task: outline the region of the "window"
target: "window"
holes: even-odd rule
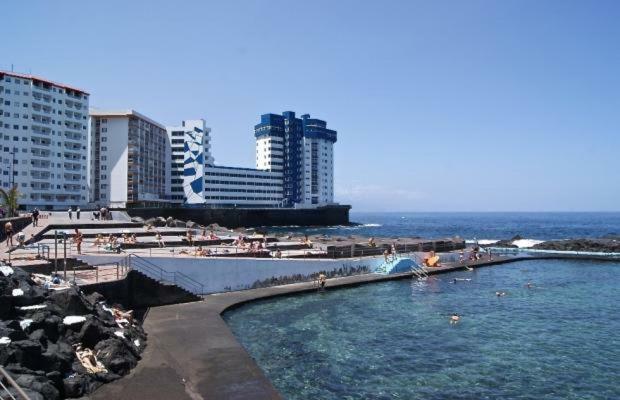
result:
[[[102,137],[101,140],[101,142],[107,142],[107,137]]]

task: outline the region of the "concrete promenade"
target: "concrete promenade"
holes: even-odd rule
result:
[[[258,299],[318,290],[314,282],[300,283],[273,287],[209,295],[199,302],[152,308],[145,319],[144,327],[149,336],[147,347],[139,364],[130,374],[118,381],[105,385],[89,397],[93,399],[107,399],[111,398],[123,400],[146,399],[158,400],[171,399],[282,399],[255,362],[237,340],[221,317],[221,313],[234,306]],[[369,274],[330,279],[327,283],[327,290],[336,288],[413,277],[412,273],[387,275]],[[472,267],[480,267],[522,260],[530,257],[501,257],[492,261],[482,260],[466,264]],[[427,269],[429,275],[464,269],[464,265],[459,264]]]

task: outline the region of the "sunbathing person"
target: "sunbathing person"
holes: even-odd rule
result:
[[[155,238],[156,243],[158,244],[160,248],[164,248],[165,247],[165,243],[160,233],[158,232],[157,231]]]
[[[93,243],[93,246],[98,246],[103,245],[105,240],[101,234],[97,234],[97,235]]]
[[[194,245],[194,241],[193,236],[191,230],[188,229],[186,235],[186,239],[188,242],[190,246],[192,246]]]

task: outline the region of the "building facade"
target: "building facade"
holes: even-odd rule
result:
[[[168,175],[169,189],[167,196],[173,203],[200,204],[205,204],[205,166],[214,164],[210,151],[210,130],[203,119],[182,121],[181,126],[171,127],[166,128],[168,137],[170,154],[168,158],[169,165],[167,169]]]
[[[135,205],[158,205],[166,202],[168,154],[168,138],[164,126],[133,110],[112,111],[90,110],[91,170],[91,202],[100,205],[109,205],[113,207],[123,207]]]
[[[272,114],[265,114],[261,116],[261,122],[255,126],[256,148],[256,167],[260,169],[281,172],[283,176],[283,205],[287,207],[313,207],[334,203],[333,165],[334,159],[333,145],[337,140],[337,132],[327,128],[325,121],[311,118],[306,114],[297,119],[294,112],[286,111],[282,115]]]
[[[206,166],[205,171],[205,203],[210,206],[215,207],[259,207],[268,208],[281,207],[283,198],[282,172],[246,168],[215,166]]]
[[[31,75],[0,71],[0,187],[6,189],[16,185],[21,195],[20,204],[29,210],[35,207],[43,209],[65,209],[72,206],[82,205],[88,203],[88,173],[87,162],[89,94],[83,90]]]

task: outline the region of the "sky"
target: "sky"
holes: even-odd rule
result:
[[[182,119],[204,118],[212,130],[212,152],[218,165],[254,167],[255,151],[253,128],[263,113],[279,113],[289,110],[326,120],[329,128],[339,131],[335,151],[335,200],[352,205],[355,211],[619,211],[620,203],[620,1],[525,0],[467,1],[229,1],[45,1],[22,0],[3,3],[0,35],[0,69],[29,73],[81,88],[91,93],[90,106],[107,109],[132,108],[165,125],[178,125]]]

